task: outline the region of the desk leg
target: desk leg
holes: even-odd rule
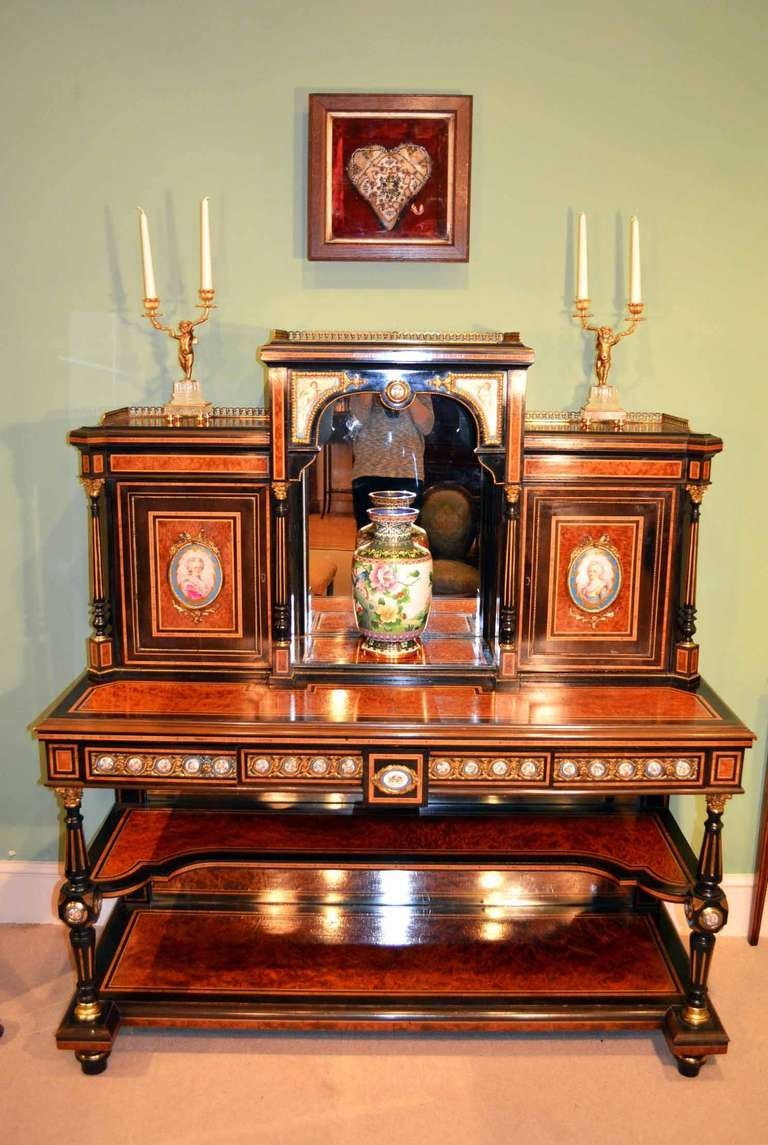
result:
[[[695,1077],[708,1053],[724,1052],[728,1040],[709,1002],[707,985],[716,936],[726,923],[728,914],[728,903],[721,886],[722,874],[722,816],[726,802],[731,795],[707,795],[707,817],[694,887],[685,905],[685,912],[690,928],[690,980],[686,1003],[679,1012],[668,1017],[666,1028],[668,1040],[677,1058],[678,1069],[685,1076]]]
[[[56,788],[56,793],[64,807],[66,824],[65,869],[66,880],[59,893],[58,914],[68,928],[77,972],[77,985],[74,1003],[63,1026],[59,1033],[59,1044],[71,1045],[85,1074],[98,1074],[106,1068],[109,1051],[95,1048],[95,1043],[103,1044],[108,1023],[104,1008],[99,1000],[94,974],[95,925],[101,909],[101,895],[92,885],[81,811],[82,789],[77,787]]]

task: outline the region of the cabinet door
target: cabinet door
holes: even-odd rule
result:
[[[662,672],[668,669],[671,626],[674,620],[671,590],[676,549],[675,521],[678,495],[676,487],[633,489],[615,487],[556,489],[528,488],[524,498],[524,573],[520,604],[520,665],[522,669],[573,674]]]
[[[116,483],[119,622],[124,665],[213,670],[266,666],[267,568],[267,524],[268,486],[211,481],[145,485]]]

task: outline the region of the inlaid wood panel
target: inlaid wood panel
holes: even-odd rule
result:
[[[161,784],[168,780],[182,780],[192,783],[203,782],[207,784],[213,781],[232,783],[238,778],[236,753],[230,752],[201,752],[193,748],[184,751],[174,750],[161,750],[149,752],[141,748],[121,749],[108,747],[86,749],[86,774],[89,779],[111,784],[117,778],[134,780],[143,783]]]
[[[678,479],[682,476],[683,462],[679,460],[653,459],[585,458],[569,456],[540,456],[525,458],[524,471],[526,478],[572,479],[623,478],[657,481],[661,478]]]
[[[78,755],[77,748],[73,745],[60,745],[50,745],[47,752],[48,760],[48,773],[51,779],[70,779],[79,776]]]
[[[388,862],[403,866],[409,862],[439,865],[455,861],[488,865],[540,861],[548,855],[558,854],[560,867],[566,862],[641,880],[649,885],[673,886],[683,894],[691,875],[657,814],[645,813],[555,815],[522,813],[411,817],[383,812],[370,816],[300,814],[289,818],[278,814],[231,811],[189,811],[178,809],[138,809],[125,812],[94,867],[94,879],[103,883],[146,880],[152,873],[169,874],[183,862],[250,855],[279,866],[281,862]]]
[[[748,746],[752,736],[727,709],[716,708],[708,696],[666,686],[648,687],[536,686],[511,693],[490,693],[468,687],[396,688],[311,686],[302,689],[272,688],[257,682],[162,680],[119,680],[78,689],[61,704],[61,713],[39,726],[39,735],[93,735],[93,742],[102,742],[104,715],[126,736],[157,732],[159,719],[173,718],[175,727],[194,725],[198,743],[216,742],[222,733],[244,737],[280,736],[294,752],[303,742],[312,752],[344,728],[354,733],[359,744],[370,744],[373,724],[388,743],[405,724],[416,727],[434,743],[433,753],[444,753],[449,740],[471,732],[475,754],[489,738],[505,745],[489,749],[502,755],[512,747],[512,737],[523,737],[516,750],[532,750],[527,741],[530,731],[569,741],[586,742],[596,752],[603,741],[615,747],[617,730],[625,727],[628,735],[663,742],[668,735],[715,737],[732,751],[734,742]]]
[[[713,757],[713,782],[718,783],[733,783],[738,782],[740,778],[743,753],[739,752],[714,752]]]
[[[120,625],[124,665],[133,666],[151,665],[166,668],[215,668],[266,665],[267,567],[269,548],[267,532],[268,487],[209,481],[199,483],[189,480],[176,484],[165,482],[153,486],[116,483],[120,598]]]
[[[333,906],[303,912],[283,905],[254,912],[139,911],[134,914],[103,981],[102,995],[108,998],[126,992],[228,995],[410,997],[486,996],[497,1001],[511,997],[675,995],[681,984],[664,952],[653,921],[648,916],[553,913],[502,919],[456,913],[440,917],[417,907],[382,907],[365,911]]]
[[[92,686],[72,700],[65,710],[75,714],[99,714],[130,717],[147,716],[197,716],[244,721],[257,725],[279,720],[302,724],[308,721],[328,725],[377,722],[396,728],[404,723],[471,724],[476,730],[485,723],[510,727],[549,727],[554,729],[587,723],[672,726],[693,722],[716,726],[722,719],[705,696],[671,687],[634,687],[574,685],[570,687],[537,687],[513,693],[487,693],[473,687],[379,688],[364,685],[339,687],[311,685],[304,689],[272,689],[259,683],[243,682],[121,680]]]
[[[520,670],[582,674],[669,671],[675,600],[672,578],[676,554],[675,522],[678,502],[678,489],[645,487],[630,491],[623,487],[533,487],[525,491],[523,546],[525,565],[520,597]]]
[[[701,785],[704,779],[703,764],[703,753],[690,753],[670,756],[614,755],[609,753],[598,755],[555,754],[554,780],[555,786],[587,787],[595,785],[649,785],[668,784],[688,787]]]
[[[255,453],[241,454],[194,454],[172,453],[167,455],[159,454],[116,454],[111,455],[110,468],[113,473],[148,473],[171,474],[194,473],[220,475],[224,473],[258,476],[267,476],[269,469],[269,456]]]
[[[426,790],[424,756],[422,752],[410,753],[404,750],[396,752],[370,752],[367,761],[367,774],[366,797],[369,804],[409,804],[418,805],[426,802]]]

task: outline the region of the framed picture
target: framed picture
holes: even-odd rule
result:
[[[309,151],[308,256],[311,260],[467,261],[469,252],[469,209],[472,96],[408,95],[310,94]]]

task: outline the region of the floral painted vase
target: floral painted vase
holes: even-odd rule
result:
[[[367,510],[374,528],[372,535],[365,536],[355,551],[352,568],[354,609],[357,626],[364,637],[363,650],[398,658],[419,648],[421,635],[427,623],[432,597],[432,559],[429,550],[414,537],[413,528],[418,512],[414,509],[392,506]]]
[[[375,508],[390,508],[395,507],[409,509],[418,494],[410,490],[403,490],[393,489],[370,492],[369,497]],[[414,523],[411,527],[411,536],[425,547],[430,548],[426,530]],[[365,539],[372,537],[376,527],[374,521],[370,521],[367,525],[362,526],[358,532],[357,541],[358,545]]]

